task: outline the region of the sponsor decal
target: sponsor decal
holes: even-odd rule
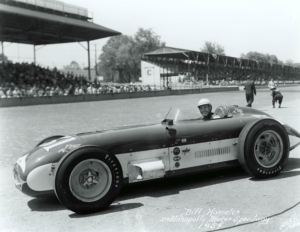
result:
[[[190,149],[186,148],[185,150],[182,150],[184,154],[184,155],[188,152],[190,152]]]
[[[267,175],[276,173],[281,171],[281,166],[277,166],[279,167],[276,167],[272,169],[262,169],[259,167],[257,168],[257,172],[258,171],[263,174],[267,174]]]
[[[113,181],[112,179],[114,188],[118,188],[122,182],[121,178],[121,174],[119,174],[123,171],[119,169],[115,162],[115,159],[112,158],[110,154],[105,154],[105,156],[104,160],[106,164],[107,165],[109,166],[113,176],[114,176]]]
[[[29,154],[27,154],[23,156],[18,159],[17,162],[21,168],[24,174],[26,167],[26,159]]]
[[[60,152],[65,153],[73,150],[79,147],[80,147],[81,144],[67,144],[66,146],[58,151],[59,154]]]
[[[172,159],[175,161],[180,161],[181,159],[181,157],[180,156],[176,156]]]
[[[175,143],[176,145],[180,143],[182,141],[180,139],[176,139]]]
[[[180,163],[178,162],[176,162],[175,165],[176,168],[180,167]]]
[[[177,147],[176,146],[173,150],[173,154],[175,155],[179,155],[180,153],[180,149]]]
[[[62,144],[69,142],[76,139],[76,138],[69,136],[64,136],[66,137],[58,138],[60,139],[50,141],[49,143],[42,144],[38,147],[41,147],[47,151],[48,153],[50,149]]]
[[[182,143],[186,143],[187,141],[187,139],[183,138],[185,139],[176,139],[175,142],[176,145]]]

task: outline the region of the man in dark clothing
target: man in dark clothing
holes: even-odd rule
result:
[[[275,88],[271,88],[272,94],[271,92],[272,100],[272,104],[274,109],[275,107],[275,102],[277,102],[278,100],[279,104],[279,108],[281,108],[281,104],[282,102],[283,96],[279,90],[274,87]]]
[[[252,107],[252,104],[254,100],[254,93],[256,96],[256,90],[254,82],[250,80],[250,75],[249,77],[248,75],[247,80],[244,84],[245,87],[244,88],[246,96],[247,105],[245,106],[249,107]]]

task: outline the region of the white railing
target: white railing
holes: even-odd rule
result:
[[[82,7],[76,6],[58,1],[54,0],[12,0],[14,1],[36,6],[54,10],[63,12],[68,13],[74,14],[86,17],[88,17],[88,11],[87,9]]]

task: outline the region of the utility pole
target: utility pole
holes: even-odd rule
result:
[[[88,52],[88,78],[90,82],[91,80],[90,65],[90,45],[89,41],[87,41],[88,49],[87,48]]]

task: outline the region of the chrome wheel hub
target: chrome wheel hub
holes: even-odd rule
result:
[[[105,163],[100,160],[96,159],[89,159],[79,162],[74,168],[71,173],[69,180],[69,186],[72,193],[76,198],[82,201],[87,202],[91,202],[96,201],[102,198],[109,190],[112,183],[112,176],[109,167]]]
[[[268,131],[265,131],[259,135],[255,142],[254,151],[255,157],[257,162],[262,166],[266,168],[270,168],[275,166],[280,160],[282,158],[283,152],[283,144],[282,140],[280,136],[277,132],[270,130],[266,130]]]
[[[90,188],[96,185],[98,182],[99,177],[97,173],[96,172],[93,176],[93,171],[89,170],[85,171],[81,174],[80,179],[80,185],[81,183],[83,187]]]

